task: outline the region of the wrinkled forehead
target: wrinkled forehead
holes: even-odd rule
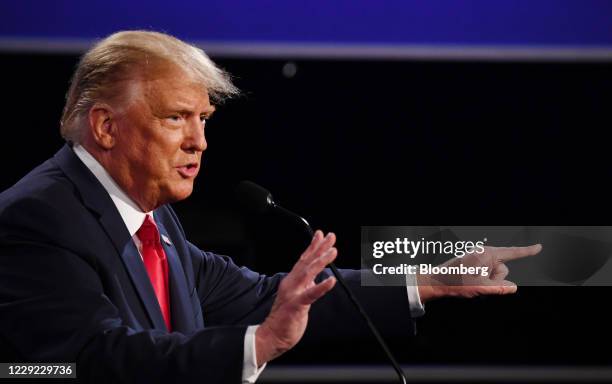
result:
[[[184,105],[190,105],[195,108],[206,109],[213,108],[210,104],[210,98],[205,84],[195,75],[186,70],[175,65],[166,65],[136,73],[132,78],[128,79],[128,84],[125,90],[126,102],[138,102],[145,103],[152,108],[161,108],[178,103]]]

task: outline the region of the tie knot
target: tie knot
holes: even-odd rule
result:
[[[155,223],[150,215],[146,215],[145,219],[143,223],[137,232],[137,236],[143,244],[147,243],[148,244],[156,244],[159,240],[159,236],[157,228]]]

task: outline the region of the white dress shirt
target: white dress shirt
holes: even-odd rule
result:
[[[424,315],[425,311],[419,295],[417,282],[416,275],[412,274],[406,274],[407,294],[410,308],[411,316],[414,318],[419,317]]]
[[[136,234],[144,221],[146,215],[151,215],[151,212],[143,212],[136,204],[118,185],[98,161],[80,145],[75,144],[73,148],[76,155],[95,176],[109,194],[116,207],[140,253],[141,253],[141,243]],[[242,382],[251,384],[255,382],[265,367],[266,364],[259,368],[257,366],[255,342],[255,332],[258,326],[254,325],[248,327],[245,335],[244,344],[244,354],[242,376]]]

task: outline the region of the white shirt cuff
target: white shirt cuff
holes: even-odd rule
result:
[[[258,325],[257,325],[247,327],[244,342],[244,355],[242,375],[242,384],[253,384],[257,379],[266,366],[265,362],[261,367],[257,367],[257,365],[255,335]]]
[[[424,315],[425,311],[419,295],[417,282],[416,275],[407,273],[406,275],[407,297],[408,295],[409,305],[410,311],[413,318],[419,317]]]

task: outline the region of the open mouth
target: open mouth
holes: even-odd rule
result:
[[[190,163],[183,166],[177,167],[178,172],[184,177],[187,178],[193,177],[197,175],[198,169],[199,168],[197,163]]]

